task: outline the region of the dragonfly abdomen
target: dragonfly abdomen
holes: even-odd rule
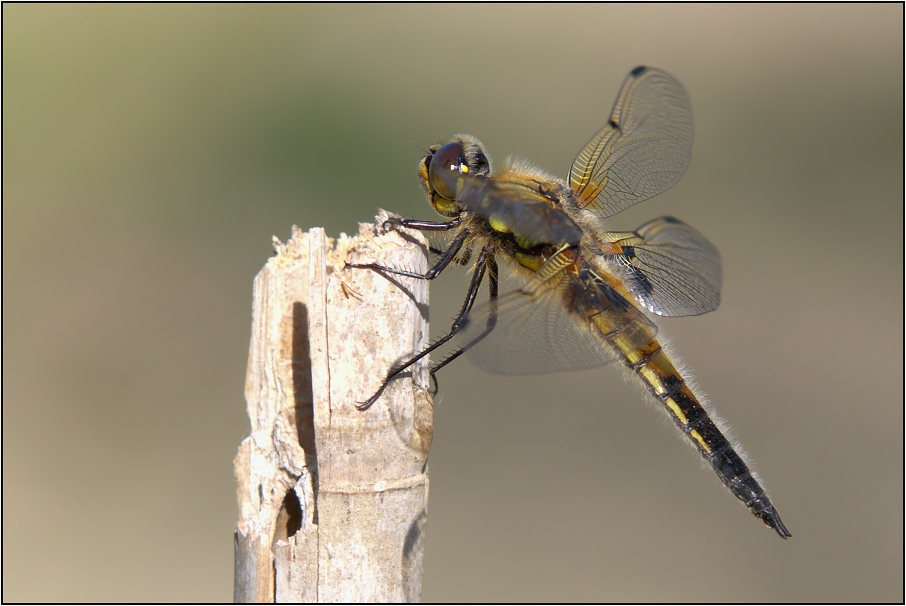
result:
[[[752,513],[784,538],[791,536],[780,519],[764,490],[734,446],[718,427],[656,339],[643,348],[632,349],[621,347],[619,338],[613,344],[623,355],[625,363],[640,378],[654,398],[660,402],[676,424],[690,440],[725,485],[750,509]]]

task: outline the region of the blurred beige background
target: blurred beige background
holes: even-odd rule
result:
[[[380,206],[411,217],[434,219],[414,179],[420,149],[462,131],[479,136],[497,160],[516,153],[564,176],[576,152],[603,123],[626,72],[644,62],[675,72],[692,94],[697,129],[692,168],[672,191],[610,219],[613,229],[631,229],[658,215],[675,214],[707,235],[723,254],[725,279],[721,309],[704,317],[665,320],[663,330],[755,462],[794,538],[783,542],[739,505],[662,415],[615,369],[527,378],[486,376],[463,361],[442,373],[433,450],[423,600],[690,601],[902,601],[903,595],[903,5],[839,6],[102,6],[5,4],[3,10],[3,595],[5,601],[216,601],[232,599],[232,535],[236,512],[232,457],[248,429],[243,398],[253,276],[271,254],[271,234],[286,239],[293,223],[353,233]],[[432,285],[432,329],[444,331],[466,292],[465,272],[454,269]]]

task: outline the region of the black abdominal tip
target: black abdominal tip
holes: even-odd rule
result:
[[[763,513],[762,518],[766,525],[774,529],[780,537],[786,539],[791,537],[792,535],[784,525],[773,506],[770,510]]]

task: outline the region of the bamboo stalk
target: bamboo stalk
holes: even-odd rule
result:
[[[388,216],[381,210],[375,225],[361,224],[359,236],[327,239],[320,227],[304,233],[294,226],[291,239],[284,244],[275,239],[275,253],[254,280],[252,336],[245,393],[252,432],[241,444],[234,462],[238,483],[239,519],[235,535],[234,599],[238,602],[393,602],[419,600],[428,487],[427,458],[432,436],[433,403],[427,392],[427,359],[419,362],[412,373],[392,382],[372,408],[360,413],[354,406],[375,392],[391,365],[427,346],[427,285],[424,280],[383,276],[371,270],[344,269],[344,261],[370,262],[422,272],[426,269],[426,242],[417,232],[383,232],[381,227]]]

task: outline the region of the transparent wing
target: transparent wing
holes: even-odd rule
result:
[[[524,290],[514,291],[474,309],[458,335],[459,343],[473,364],[486,371],[499,374],[535,374],[597,367],[619,359],[609,340],[618,336],[631,347],[638,348],[648,344],[658,329],[638,309],[614,292],[586,292],[572,276],[558,286],[550,289],[534,298]],[[599,326],[607,326],[610,337],[605,336]],[[584,319],[594,315],[601,315],[596,321]]]
[[[656,68],[641,66],[631,71],[620,90],[608,123],[598,132],[578,155],[570,170],[570,185],[577,195],[581,205],[600,217],[608,217],[632,205],[662,193],[679,181],[689,164],[694,130],[690,99],[683,85],[671,74]]]
[[[687,316],[698,315],[712,311],[719,306],[722,277],[720,253],[703,235],[686,224],[672,217],[663,217],[647,222],[634,232],[607,232],[604,237],[618,245],[620,252],[612,257],[624,274],[624,284],[636,299],[651,312],[663,316]]]

